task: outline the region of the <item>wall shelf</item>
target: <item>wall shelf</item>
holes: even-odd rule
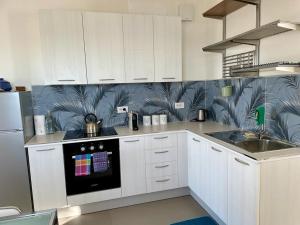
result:
[[[290,74],[299,74],[300,72],[300,63],[280,62],[274,62],[276,63],[272,63],[257,65],[252,66],[243,68],[232,68],[232,70],[231,72],[233,77],[237,76],[246,75],[257,75],[260,73],[268,72],[271,71],[286,72]]]
[[[226,16],[239,9],[249,4],[254,5],[256,5],[260,3],[260,0],[223,0],[223,1],[213,7],[204,13],[203,14],[204,17],[216,19],[222,19]]]
[[[233,37],[222,41],[217,43],[203,48],[203,51],[208,52],[213,52],[222,53],[228,48],[234,47],[242,44],[253,45],[257,45],[257,44],[261,39],[285,32],[296,30],[300,30],[300,25],[294,23],[281,21],[279,20],[262,26],[258,28],[254,29]]]

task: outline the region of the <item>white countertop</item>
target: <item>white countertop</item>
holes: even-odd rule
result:
[[[212,137],[204,134],[206,133],[224,131],[233,130],[237,129],[237,128],[210,121],[205,122],[181,122],[169,123],[163,126],[154,126],[146,127],[140,126],[138,131],[133,131],[126,127],[115,127],[116,131],[119,135],[105,137],[101,137],[89,138],[77,140],[72,140],[64,141],[63,139],[66,132],[58,132],[54,134],[48,135],[39,136],[35,136],[30,140],[26,143],[25,147],[32,147],[40,145],[68,143],[80,142],[84,141],[99,140],[116,138],[137,136],[155,134],[155,133],[178,132],[182,131],[183,132],[189,131],[190,132],[203,137],[214,143],[230,149],[233,151],[246,155],[258,161],[262,161],[271,159],[275,159],[285,157],[291,157],[300,156],[300,148],[294,148],[275,151],[264,152],[258,153],[251,153],[245,150]]]

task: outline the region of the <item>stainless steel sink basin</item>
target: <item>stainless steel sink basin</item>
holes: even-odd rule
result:
[[[235,145],[248,151],[252,153],[261,152],[271,151],[276,150],[285,149],[295,147],[294,145],[288,143],[284,143],[280,141],[275,140],[257,139],[249,139],[251,140],[246,140],[239,142],[235,143]]]
[[[211,133],[206,134],[215,138],[231,144],[241,148],[248,151],[249,152],[254,153],[270,151],[278,150],[296,147],[296,145],[292,144],[266,136],[260,137],[257,136],[256,133],[247,131],[234,130],[234,131],[217,132]]]

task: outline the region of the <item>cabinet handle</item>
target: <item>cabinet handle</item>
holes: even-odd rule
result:
[[[155,152],[155,154],[162,154],[170,152],[168,151],[163,151],[159,152]]]
[[[125,141],[123,142],[130,143],[139,142],[141,140],[131,140],[127,141]]]
[[[161,180],[156,180],[156,182],[161,183],[170,181],[170,179],[165,179]]]
[[[66,79],[62,80],[57,80],[60,82],[75,82],[75,80],[71,79]]]
[[[211,147],[211,149],[217,152],[220,152],[221,154],[222,151],[214,147]]]
[[[154,139],[158,140],[167,139],[168,137],[169,136],[165,136],[163,137],[154,137]]]
[[[100,79],[100,81],[113,81],[117,79],[115,79]]]
[[[136,81],[144,80],[148,80],[148,78],[135,78],[132,80],[138,80]]]
[[[200,143],[201,141],[195,138],[193,138],[193,141],[198,142]]]
[[[161,79],[165,80],[175,80],[177,78],[173,77],[165,77]]]
[[[250,166],[250,164],[241,160],[237,158],[235,158],[235,161],[239,162],[241,164],[248,166]]]
[[[54,151],[55,149],[56,148],[52,148],[48,149],[39,149],[35,151],[41,152],[50,151]]]
[[[169,165],[168,165],[165,165],[161,166],[156,166],[154,167],[158,169],[165,168],[169,167]]]

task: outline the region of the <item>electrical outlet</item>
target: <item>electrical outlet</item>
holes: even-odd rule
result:
[[[128,111],[128,106],[120,106],[122,107],[117,107],[117,112],[120,113],[127,113]]]
[[[184,107],[184,102],[178,102],[176,103],[175,104],[175,109],[184,109],[185,105]]]

